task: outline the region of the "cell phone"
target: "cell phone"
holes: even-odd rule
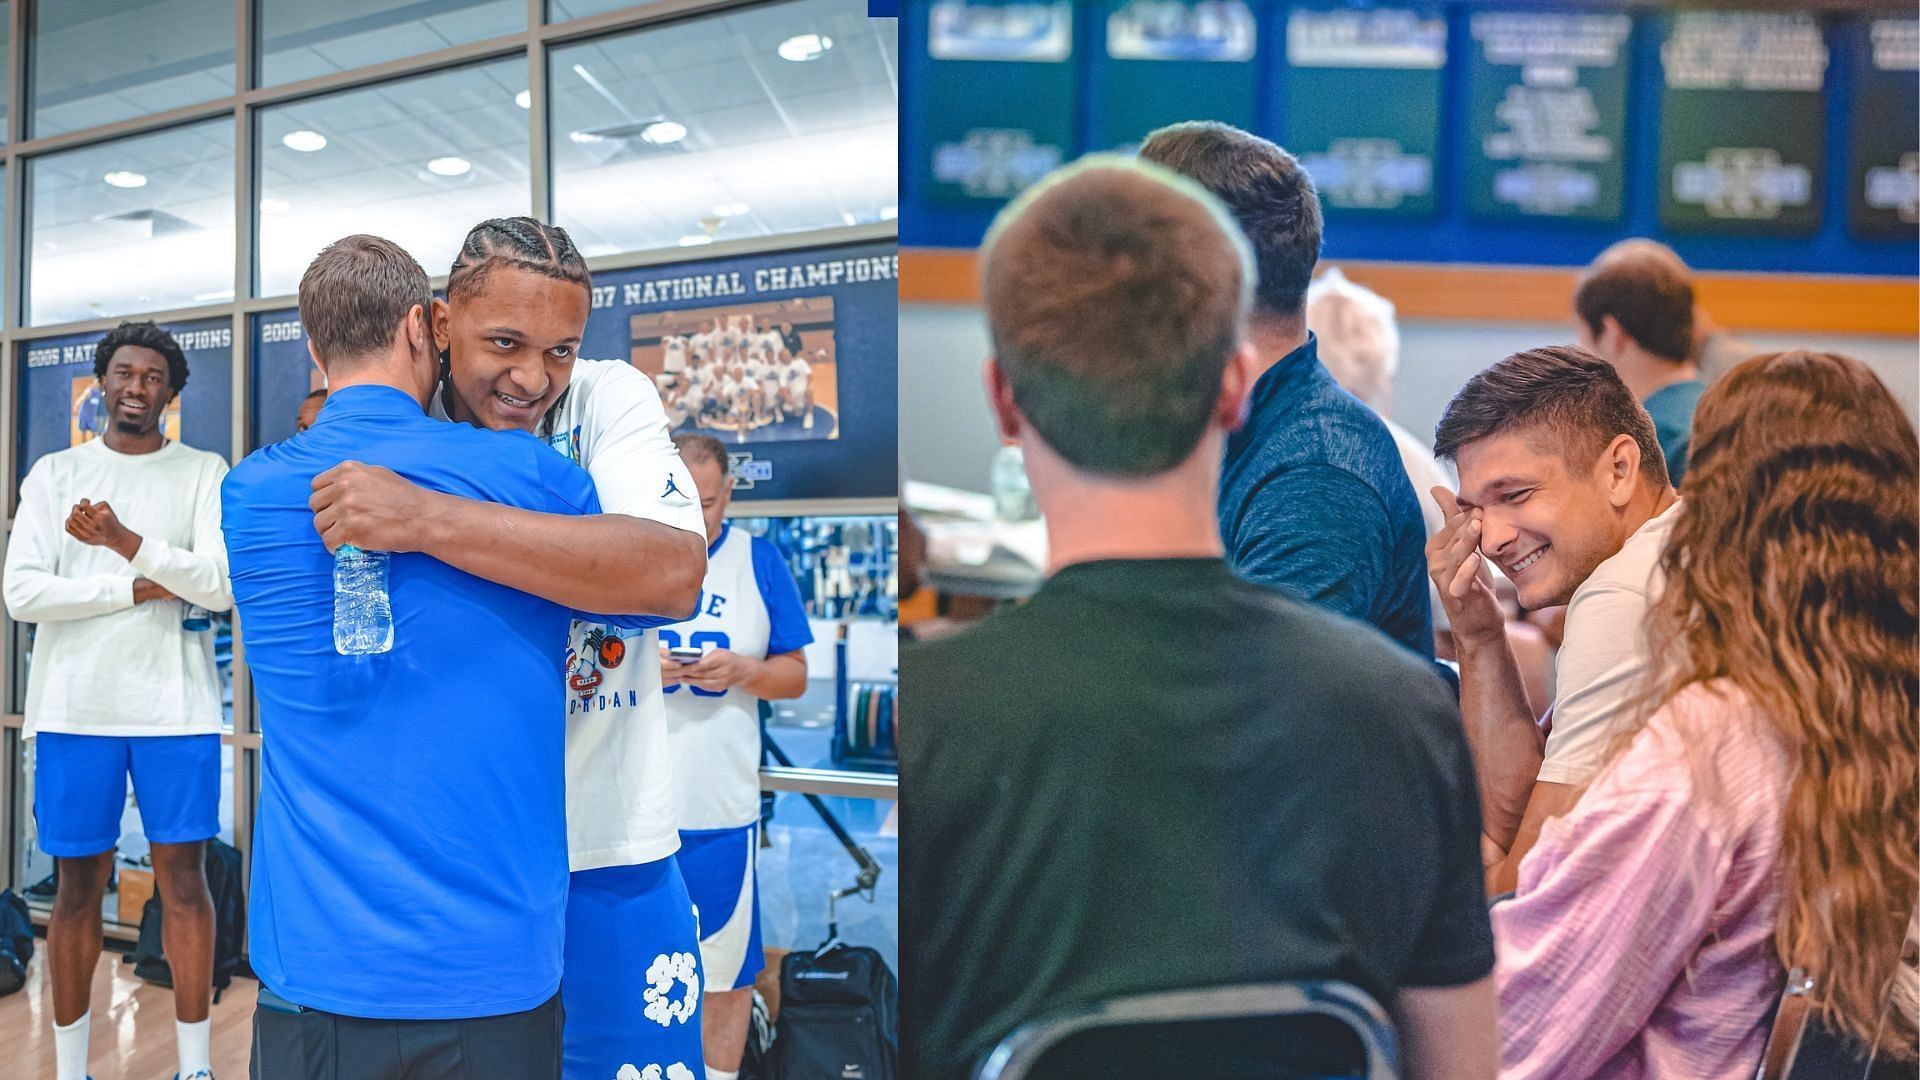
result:
[[[685,664],[695,663],[704,658],[705,653],[702,649],[687,647],[673,647],[668,650],[669,657],[677,662]]]

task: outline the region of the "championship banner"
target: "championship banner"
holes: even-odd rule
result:
[[[1251,4],[1243,0],[1105,0],[1104,51],[1101,60],[1101,111],[1099,147],[1107,149],[1134,149],[1147,133],[1171,123],[1199,119],[1219,121],[1250,130],[1256,122],[1257,25]]]
[[[1436,212],[1435,183],[1443,76],[1447,55],[1447,23],[1438,8],[1293,9],[1287,20],[1282,145],[1298,157],[1314,179],[1324,206],[1331,212],[1370,216],[1425,217]]]
[[[1910,244],[1920,233],[1920,18],[1873,18],[1857,20],[1848,27],[1854,54],[1847,195],[1849,226],[1857,237],[1873,240],[1903,240]]]
[[[1662,226],[1675,231],[1777,236],[1808,236],[1820,228],[1825,129],[1823,94],[1829,54],[1820,25],[1813,15],[1691,11],[1660,15],[1662,79],[1659,168],[1659,209]]]
[[[1626,49],[1632,18],[1625,14],[1579,14],[1488,11],[1469,15],[1470,48],[1467,81],[1466,199],[1469,212],[1476,217],[1504,220],[1550,218],[1613,222],[1622,216],[1628,72]]]
[[[994,3],[937,0],[913,6],[915,17],[927,19],[926,100],[937,103],[924,119],[929,153],[918,165],[923,187],[931,203],[960,208],[990,208],[1011,198],[1069,159],[1073,149],[1073,4],[1064,0]]]
[[[94,348],[108,333],[103,331],[20,342],[18,469],[16,484],[43,455],[104,436],[107,421],[94,370]],[[232,385],[232,322],[225,318],[158,324],[179,343],[188,365],[187,385],[161,416],[164,437],[219,454],[231,463]]]

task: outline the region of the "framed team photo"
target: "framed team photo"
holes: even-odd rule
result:
[[[630,361],[655,381],[674,433],[701,432],[730,443],[835,440],[840,435],[833,297],[813,296],[774,301],[632,315]]]

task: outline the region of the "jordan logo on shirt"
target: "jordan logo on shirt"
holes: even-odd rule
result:
[[[671,496],[678,496],[684,502],[692,501],[677,486],[674,476],[669,473],[665,490],[659,498],[665,499]]]

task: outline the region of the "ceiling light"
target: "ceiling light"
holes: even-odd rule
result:
[[[897,220],[898,212],[896,205],[889,205],[881,208],[880,213],[881,220]]]
[[[302,129],[291,132],[282,137],[283,144],[290,149],[305,153],[317,152],[329,144],[325,136],[315,131]]]
[[[716,205],[713,210],[715,215],[722,218],[728,218],[742,216],[748,213],[752,207],[746,202],[735,201]]]
[[[282,214],[290,211],[290,204],[281,199],[269,197],[260,199],[259,206],[261,212],[269,214]]]
[[[690,234],[680,238],[678,242],[679,246],[684,247],[707,245],[713,243],[713,237],[705,234]]]
[[[858,220],[855,215],[847,211],[843,211],[842,216],[844,223],[848,226],[854,226],[858,224]]]
[[[461,176],[469,172],[472,166],[468,160],[455,156],[448,156],[433,159],[427,163],[428,170],[437,175],[447,177]]]
[[[577,144],[594,144],[608,141],[604,136],[589,131],[579,130],[569,131],[568,139]]]
[[[531,96],[530,89],[523,89],[514,96],[514,100],[517,106],[523,109],[530,109],[531,103]]]
[[[643,140],[654,145],[668,145],[683,140],[687,134],[686,126],[670,120],[659,120],[648,124],[641,130],[640,135]]]
[[[782,42],[777,49],[778,55],[787,60],[795,62],[805,62],[817,59],[833,46],[831,38],[823,35],[809,33],[793,36]]]
[[[233,290],[229,289],[210,292],[195,294],[192,299],[201,302],[227,300],[233,299],[234,294]]]
[[[140,173],[121,170],[116,170],[105,174],[103,178],[106,183],[113,186],[123,188],[137,188],[145,186],[148,181],[147,177]]]

